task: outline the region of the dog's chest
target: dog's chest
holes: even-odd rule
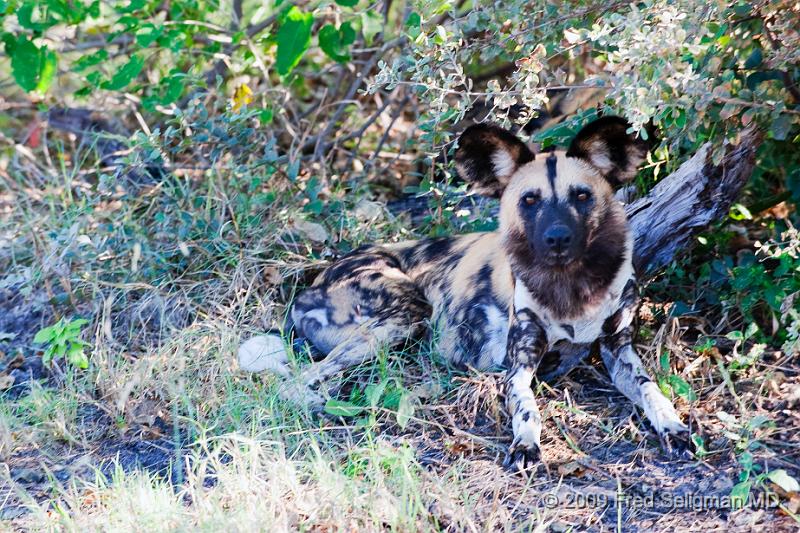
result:
[[[573,344],[584,344],[591,343],[603,334],[603,328],[605,321],[620,309],[620,299],[624,285],[619,283],[613,283],[599,303],[588,309],[582,316],[569,319],[561,319],[552,315],[548,309],[544,307],[532,296],[521,282],[516,282],[514,296],[514,309],[530,309],[539,317],[546,332],[548,342],[551,346],[560,341],[566,341]],[[632,316],[624,316],[620,322],[618,330],[628,326],[632,320]]]
[[[609,298],[587,316],[572,320],[560,320],[547,316],[544,320],[548,341],[550,345],[563,340],[576,344],[590,343],[601,336],[604,323],[617,309],[618,297],[615,301]]]

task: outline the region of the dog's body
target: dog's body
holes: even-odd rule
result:
[[[314,390],[325,378],[373,357],[382,345],[398,344],[414,335],[430,320],[437,333],[439,351],[452,363],[479,369],[504,368],[507,373],[506,403],[512,420],[514,438],[508,460],[517,466],[538,460],[541,421],[531,386],[535,374],[553,376],[569,371],[598,340],[600,352],[616,387],[641,408],[662,438],[686,442],[688,434],[677,413],[646,372],[631,343],[631,326],[636,306],[636,290],[631,263],[632,241],[622,206],[613,199],[613,185],[631,179],[646,150],[626,133],[627,123],[613,116],[592,123],[579,133],[568,152],[553,152],[537,160],[522,142],[505,130],[489,125],[475,125],[462,135],[455,161],[463,178],[485,192],[501,196],[500,227],[494,232],[363,247],[334,262],[294,303],[290,314],[298,335],[307,339],[327,357],[305,369],[293,393],[305,401],[320,402],[321,398]]]

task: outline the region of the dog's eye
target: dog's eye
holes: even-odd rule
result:
[[[522,198],[523,202],[527,205],[531,206],[536,204],[539,200],[539,196],[537,194],[533,193],[526,193]]]
[[[590,193],[585,191],[581,191],[583,192],[579,192],[576,196],[577,201],[582,202],[586,202],[590,197]]]

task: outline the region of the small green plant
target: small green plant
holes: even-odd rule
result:
[[[671,392],[691,403],[697,400],[697,395],[686,380],[679,375],[671,372],[668,350],[664,350],[659,358],[660,371],[656,375],[659,387],[664,394],[669,397]]]
[[[735,343],[733,351],[734,358],[729,368],[732,371],[740,371],[746,369],[756,362],[763,354],[767,346],[766,344],[760,343],[753,344],[745,353],[739,353],[739,348],[749,339],[755,336],[759,331],[758,326],[754,323],[750,323],[744,332],[737,330],[729,332],[726,336],[729,340],[733,340]]]
[[[42,329],[35,335],[34,342],[38,344],[46,344],[47,346],[43,355],[43,363],[48,366],[56,358],[63,357],[70,364],[83,369],[88,368],[88,359],[84,348],[90,344],[80,339],[81,328],[89,322],[84,319],[72,320],[68,322],[62,318],[57,323]]]
[[[380,383],[367,385],[364,390],[354,389],[349,400],[329,399],[325,406],[325,412],[334,416],[355,417],[363,413],[371,413],[369,417],[374,417],[376,410],[387,409],[395,412],[398,425],[404,430],[414,412],[416,399],[411,391],[407,391],[396,378],[383,378]]]
[[[757,432],[762,429],[774,428],[774,422],[764,415],[758,415],[748,418],[742,416],[741,421],[721,410],[716,414],[725,427],[724,434],[734,445],[734,452],[740,469],[737,483],[731,488],[730,497],[734,508],[741,508],[747,504],[751,491],[754,487],[758,487],[768,494],[773,490],[767,481],[787,492],[796,492],[800,487],[797,480],[790,475],[783,469],[778,469],[766,471],[764,467],[754,461],[753,451],[766,447]]]

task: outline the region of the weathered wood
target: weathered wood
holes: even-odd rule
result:
[[[644,197],[625,203],[626,189],[619,190],[617,198],[625,204],[634,235],[634,266],[639,276],[647,278],[669,263],[684,250],[688,249],[691,239],[714,222],[722,219],[727,213],[751,174],[754,166],[756,150],[761,140],[761,133],[753,127],[741,132],[738,144],[730,147],[721,164],[716,167],[711,161],[711,143],[705,144],[687,161],[674,172],[664,178]],[[405,198],[389,204],[389,210],[395,214],[409,213],[413,223],[420,223],[428,213],[428,198]],[[462,207],[488,208],[494,216],[498,210],[496,204],[491,207],[491,200],[471,195],[455,201]]]
[[[705,144],[687,161],[674,172],[663,179],[645,196],[626,205],[626,210],[635,237],[634,254],[634,266],[639,276],[649,276],[672,261],[681,251],[686,250],[694,236],[725,216],[751,174],[755,161],[755,153],[761,139],[761,133],[753,127],[741,132],[738,144],[730,147],[720,165],[716,166],[711,163],[711,144]]]

